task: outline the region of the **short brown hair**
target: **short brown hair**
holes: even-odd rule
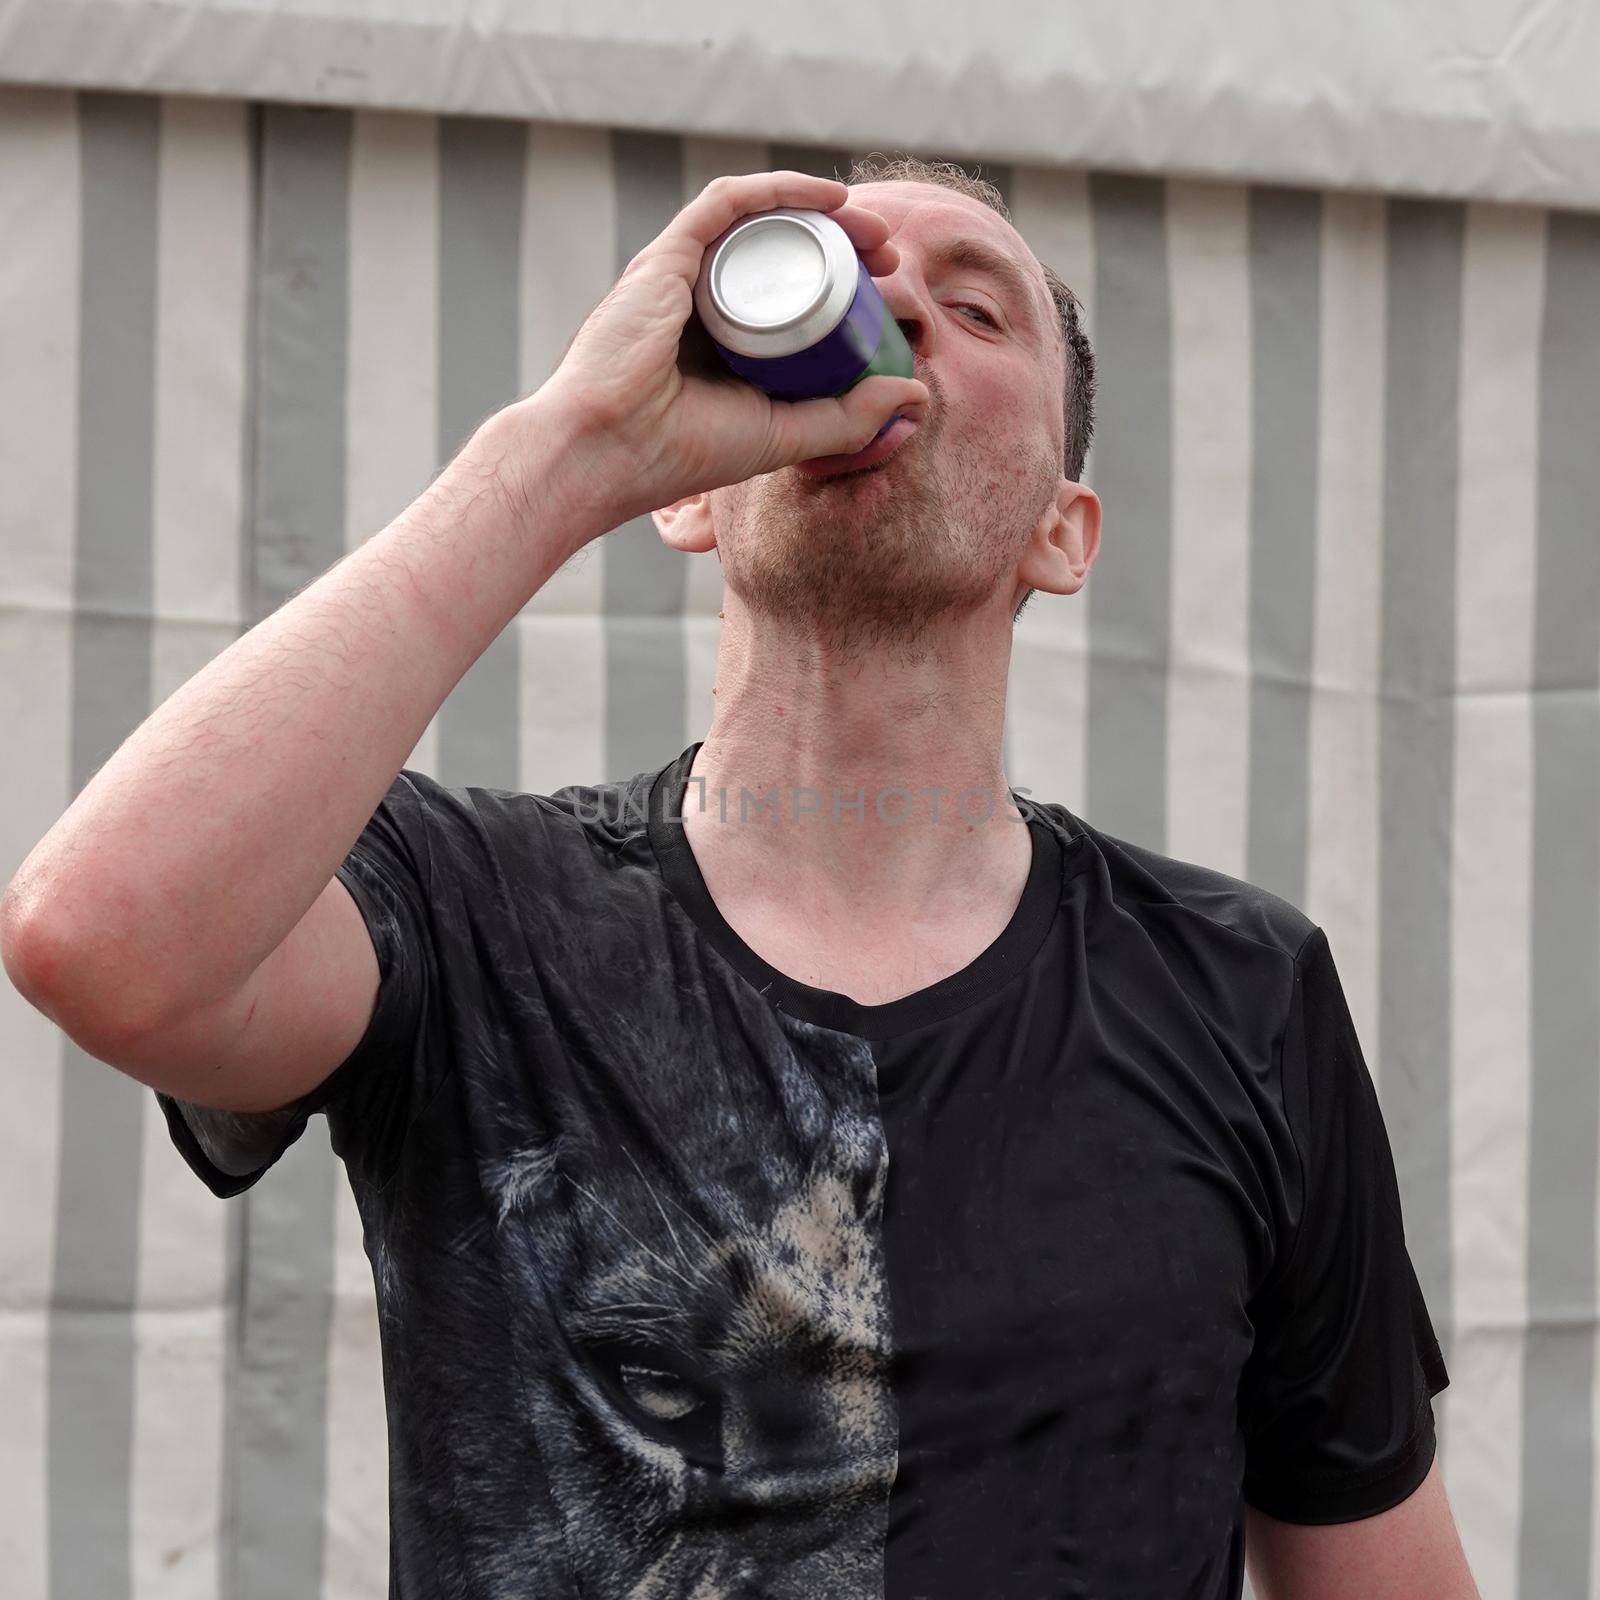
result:
[[[1064,358],[1064,476],[1075,482],[1080,481],[1093,433],[1096,384],[1094,352],[1082,321],[1083,306],[1074,293],[1051,267],[1040,262],[1056,310]],[[905,155],[889,158],[874,154],[854,160],[844,181],[849,185],[878,182],[903,181],[931,183],[963,194],[990,207],[1010,223],[1012,219],[1004,196],[994,184],[951,162],[932,162]],[[1020,615],[1034,591],[1026,591],[1014,614],[1014,620]]]

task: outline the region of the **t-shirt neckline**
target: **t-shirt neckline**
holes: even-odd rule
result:
[[[814,1024],[868,1038],[883,1038],[933,1024],[987,997],[1026,969],[1045,941],[1061,903],[1066,854],[1057,824],[1017,791],[1008,791],[1026,820],[1033,848],[1032,865],[1017,907],[999,936],[963,968],[918,991],[884,1003],[865,1005],[852,997],[795,980],[764,961],[726,922],[708,891],[680,819],[691,767],[703,741],[696,741],[659,771],[650,784],[647,806],[648,837],[665,884],[701,932],[746,980],[784,1012]]]

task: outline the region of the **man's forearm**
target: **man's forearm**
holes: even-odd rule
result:
[[[139,1029],[234,991],[281,942],[321,893],[445,698],[483,651],[568,557],[603,530],[574,498],[580,492],[561,470],[571,451],[563,414],[536,395],[491,418],[407,510],[222,652],[152,713],[101,768],[18,870],[4,902],[6,965],[18,987],[59,1021],[92,1017],[98,1029]]]

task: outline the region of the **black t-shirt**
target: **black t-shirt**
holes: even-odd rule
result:
[[[1324,932],[1280,896],[1102,833],[1059,806],[1015,796],[1033,841],[1033,869],[1008,928],[963,971],[879,1006],[792,981],[759,958],[716,912],[678,819],[696,743],[658,772],[540,795],[447,786],[401,772],[339,873],[368,921],[382,978],[368,1033],[330,1080],[285,1113],[236,1116],[160,1100],[174,1141],[216,1195],[248,1189],[321,1109],[359,1205],[376,1284],[390,1431],[391,1591],[394,1597],[827,1597],[831,1600],[1236,1600],[1243,1582],[1244,1504],[1305,1524],[1351,1520],[1390,1508],[1418,1487],[1436,1450],[1431,1400],[1449,1380],[1406,1247],[1390,1144]]]

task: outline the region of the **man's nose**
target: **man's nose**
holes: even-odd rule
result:
[[[920,357],[929,355],[933,334],[933,324],[928,307],[914,275],[906,270],[906,264],[903,258],[896,271],[883,279],[875,280],[890,315],[894,317],[914,354]]]
[[[906,314],[896,315],[895,319],[906,339],[908,344],[914,355],[924,356],[929,353],[930,343],[930,325],[928,320],[919,310]]]
[[[930,353],[933,337],[933,324],[926,307],[915,290],[897,273],[892,279],[884,280],[879,286],[889,313],[896,321],[914,355],[925,358]]]

